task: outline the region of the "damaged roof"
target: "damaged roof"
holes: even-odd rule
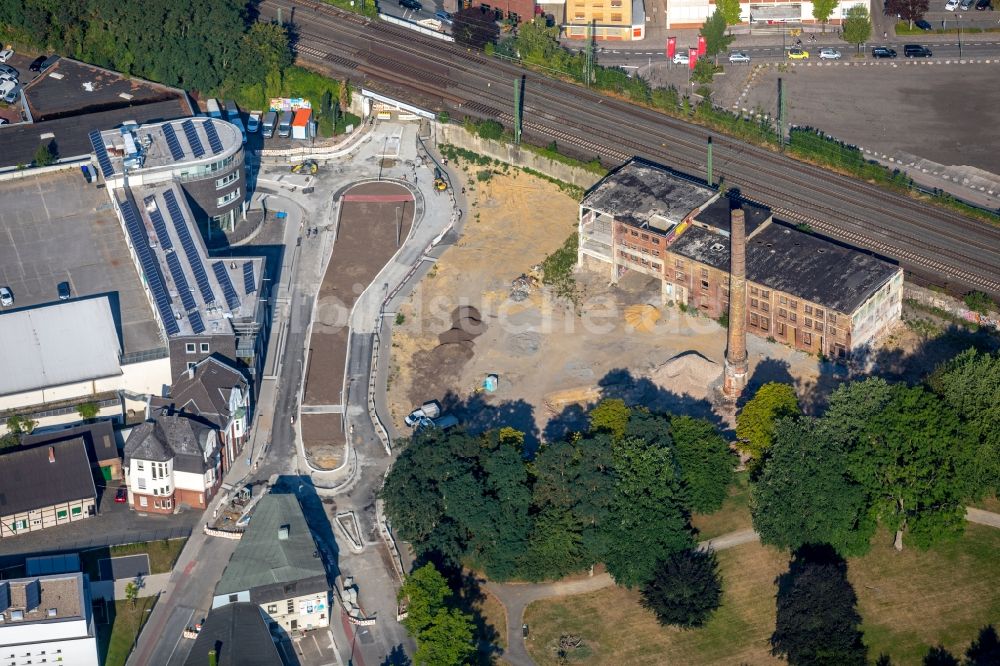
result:
[[[633,158],[609,174],[589,190],[581,203],[583,207],[613,215],[618,221],[639,226],[650,224],[656,228],[678,224],[693,211],[717,195],[717,191],[697,179],[640,158]],[[656,217],[668,221],[671,225],[656,224]]]

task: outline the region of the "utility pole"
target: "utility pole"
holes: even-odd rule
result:
[[[594,64],[593,62],[594,58],[593,47],[594,34],[593,30],[594,22],[592,19],[587,25],[585,60],[584,70],[585,80],[585,86],[590,87],[592,77]]]
[[[777,82],[778,88],[778,101],[777,126],[780,145],[784,151],[785,139],[786,107],[782,78],[779,77]]]
[[[514,98],[514,141],[515,145],[520,145],[523,117],[522,118],[523,109],[523,104],[522,97],[525,77],[523,75],[515,79]]]
[[[713,150],[712,137],[708,135],[707,142],[707,182],[710,187],[714,185],[713,178]]]

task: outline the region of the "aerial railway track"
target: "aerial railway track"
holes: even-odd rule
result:
[[[378,84],[380,90],[410,91],[421,98],[475,117],[495,118],[509,125],[513,119],[510,110],[514,78],[526,75],[524,134],[573,148],[583,156],[596,155],[619,162],[639,154],[694,174],[705,173],[705,129],[668,116],[494,60],[453,44],[432,40],[393,25],[376,22],[308,0],[265,0],[261,7],[265,17],[273,16],[277,7],[283,7],[285,20],[296,20],[299,57]],[[747,197],[769,205],[782,218],[807,224],[818,232],[898,261],[905,267],[939,283],[952,280],[1000,295],[1000,230],[957,214],[811,165],[795,162],[770,150],[724,137],[714,138],[716,179],[740,188]]]

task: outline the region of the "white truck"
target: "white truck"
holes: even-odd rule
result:
[[[407,426],[414,427],[423,419],[434,419],[440,417],[440,405],[435,401],[428,401],[405,417],[404,420]]]
[[[247,132],[252,133],[259,131],[261,124],[261,120],[263,113],[262,111],[251,111],[249,114],[247,124]]]

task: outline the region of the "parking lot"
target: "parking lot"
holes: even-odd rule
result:
[[[118,319],[126,353],[150,350],[161,347],[160,334],[125,241],[125,237],[106,191],[86,182],[78,169],[74,169],[0,182],[0,285],[8,286],[14,294],[16,308],[57,301],[57,284],[69,281],[72,297],[110,294],[112,307]]]

